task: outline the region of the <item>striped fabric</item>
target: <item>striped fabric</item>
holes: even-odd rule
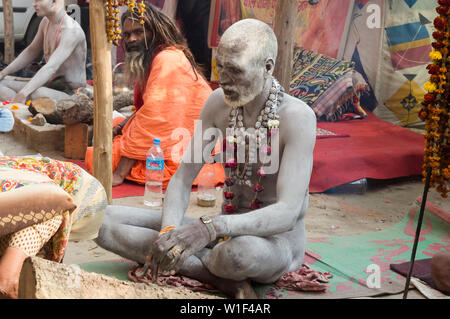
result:
[[[357,72],[355,70],[348,72],[341,77],[316,100],[311,106],[319,120],[330,121],[335,121],[342,120],[345,113],[350,113],[359,114],[364,119],[367,115],[359,105],[360,95],[369,89],[368,85],[362,76]]]
[[[338,121],[343,119],[356,118],[364,118],[367,116],[359,104],[359,98],[361,93],[369,89],[368,85],[360,73],[354,70],[354,63],[352,62],[338,60],[324,55],[315,53],[301,48],[296,48],[294,56],[294,62],[292,79],[290,85],[290,94],[300,99],[309,105],[314,111],[318,119],[324,121]],[[351,116],[345,116],[346,113],[351,113]]]
[[[298,98],[310,106],[329,88],[334,84],[336,80],[349,71],[353,70],[353,62],[342,61],[320,54],[300,48],[296,48],[294,55],[294,62],[292,75],[292,79],[290,85],[290,95]]]

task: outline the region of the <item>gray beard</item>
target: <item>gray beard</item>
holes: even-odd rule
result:
[[[126,67],[126,75],[129,81],[138,83],[143,81],[148,67],[145,60],[145,53],[144,49],[143,51],[133,51],[127,52],[125,57]]]
[[[225,103],[231,107],[234,108],[241,107],[247,104],[255,99],[259,94],[260,93],[252,92],[248,92],[244,94],[243,95],[240,91],[240,95],[239,99],[235,100],[231,100],[224,96]]]
[[[231,89],[239,94],[239,98],[235,100],[231,100],[225,96],[224,95],[224,100],[227,105],[233,108],[241,107],[251,102],[259,95],[263,92],[264,92],[265,86],[265,81],[263,81],[261,88],[257,87],[256,87],[244,90],[238,87],[230,87],[230,90]]]

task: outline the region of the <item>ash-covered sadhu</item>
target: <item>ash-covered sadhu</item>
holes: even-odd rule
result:
[[[25,103],[27,99],[35,99],[45,97],[57,101],[66,99],[78,89],[86,87],[86,63],[87,47],[85,33],[79,24],[65,12],[65,0],[39,0],[32,3],[38,17],[42,17],[37,33],[32,42],[4,69],[0,73],[0,100],[10,100],[14,103]],[[42,57],[42,51],[44,55],[45,63],[29,81],[25,79],[8,79],[4,77],[24,69],[35,60]]]
[[[250,282],[274,283],[285,274],[301,268],[305,251],[305,226],[304,219],[308,205],[308,189],[312,169],[316,130],[316,118],[314,112],[303,102],[286,94],[273,75],[277,53],[277,40],[271,28],[259,20],[247,19],[236,23],[226,30],[220,42],[216,58],[221,87],[213,92],[205,104],[199,118],[202,122],[202,128],[197,128],[183,159],[168,186],[162,213],[134,208],[111,206],[107,208],[107,214],[98,239],[99,245],[120,255],[141,263],[149,262],[153,276],[160,270],[181,274],[212,285],[230,296],[238,298],[255,298]],[[197,219],[186,217],[192,183],[202,167],[204,160],[195,162],[195,141],[201,140],[205,132],[212,128],[218,132],[214,139],[203,141],[203,152],[208,153],[220,138],[224,139],[225,150],[222,160],[226,176],[223,207],[218,215]]]

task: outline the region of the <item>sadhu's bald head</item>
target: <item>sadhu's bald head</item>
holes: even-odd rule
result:
[[[277,55],[278,46],[276,36],[270,27],[266,24],[258,20],[252,19],[245,19],[234,24],[226,30],[222,37],[218,48],[216,57],[217,69],[219,76],[219,84],[223,90],[225,103],[232,107],[240,107],[248,104],[264,91],[266,85],[271,79]]]
[[[247,54],[252,54],[256,61],[264,63],[268,59],[272,59],[275,64],[275,62],[277,57],[278,49],[277,39],[271,27],[267,24],[259,20],[253,19],[245,19],[237,22],[228,28],[222,36],[220,42],[219,47],[228,48],[231,52],[238,53],[244,52]]]
[[[49,0],[50,5],[52,3],[53,3],[58,7],[65,7],[65,2],[67,1],[63,0]]]
[[[64,10],[65,6],[65,0],[34,0],[33,5],[36,11],[37,16],[42,17],[56,14]]]

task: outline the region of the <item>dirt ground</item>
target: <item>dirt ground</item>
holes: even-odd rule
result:
[[[338,193],[328,194],[311,194],[309,208],[306,217],[306,223],[307,237],[341,236],[380,231],[394,225],[403,219],[407,213],[411,204],[423,193],[423,185],[420,177],[409,177],[392,180],[369,180],[367,192],[363,194]],[[95,261],[116,259],[120,257],[99,247],[92,240],[82,242],[70,242],[64,262],[68,264],[77,264],[91,261]],[[18,142],[9,134],[0,133],[0,150],[6,155],[26,155],[37,154],[34,150]],[[217,213],[222,201],[219,189],[217,191],[217,199],[215,207],[205,208],[197,206],[195,193],[191,193],[191,201],[186,215],[197,217],[204,215],[213,215]],[[428,200],[434,204],[450,212],[450,201],[442,198],[435,190],[431,190],[428,195]],[[144,207],[141,197],[129,197],[113,200],[113,205]],[[61,152],[48,152],[43,155],[62,160],[66,159]],[[414,290],[409,294],[409,298],[424,298],[418,292]],[[386,298],[401,298],[401,295],[393,295]]]

